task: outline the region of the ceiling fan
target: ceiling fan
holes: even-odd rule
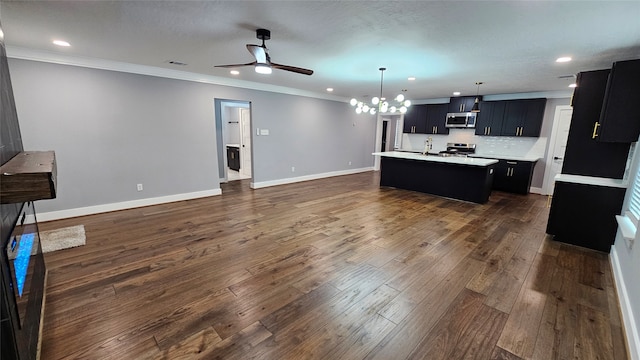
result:
[[[249,63],[241,64],[215,65],[215,67],[230,68],[246,66],[254,66],[256,72],[264,74],[271,74],[272,68],[284,70],[306,75],[313,75],[313,70],[297,67],[279,64],[271,62],[271,60],[264,40],[270,40],[270,30],[264,29],[256,29],[256,35],[258,39],[262,40],[262,45],[247,44],[246,46],[248,50],[254,57],[255,61]]]

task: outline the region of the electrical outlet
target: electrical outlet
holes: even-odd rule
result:
[[[137,184],[137,191],[143,191],[143,184]]]
[[[295,167],[292,166],[291,168],[291,172],[295,172]]]

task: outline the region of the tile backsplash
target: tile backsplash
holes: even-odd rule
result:
[[[483,136],[476,136],[474,129],[450,129],[450,134],[446,135],[406,134],[402,134],[401,149],[407,150],[420,151],[424,149],[425,141],[431,136],[433,145],[432,151],[435,152],[441,151],[446,149],[446,144],[450,142],[463,143],[472,143],[476,144],[476,153],[480,155],[498,155],[521,156],[544,157],[547,141],[547,137],[540,137],[536,138],[528,137]]]

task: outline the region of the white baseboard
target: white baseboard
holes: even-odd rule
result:
[[[95,214],[134,208],[180,201],[205,197],[213,196],[222,194],[222,190],[219,188],[210,190],[150,198],[141,199],[121,202],[70,209],[41,213],[37,213],[37,218],[39,222],[49,221]],[[28,219],[28,221],[33,222],[33,219]]]
[[[352,169],[336,171],[324,173],[302,176],[298,177],[281,179],[269,181],[257,182],[251,182],[250,187],[256,189],[267,187],[294,183],[325,178],[330,177],[353,174],[362,172],[373,171],[373,167],[368,167],[366,168]]]
[[[610,256],[612,269],[618,297],[619,298],[623,321],[624,326],[623,327],[627,340],[628,351],[631,360],[640,360],[640,338],[634,315],[631,306],[631,300],[629,298],[622,274],[615,246],[612,246]],[[637,278],[632,280],[637,282]]]
[[[542,195],[546,195],[543,189],[538,187],[530,187],[530,193],[540,194]]]

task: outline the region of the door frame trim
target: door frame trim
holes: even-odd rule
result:
[[[556,105],[553,121],[552,131],[550,136],[547,148],[547,155],[545,161],[545,170],[542,189],[543,195],[553,195],[553,189],[551,185],[553,184],[553,179],[550,178],[551,174],[551,170],[553,159],[553,155],[555,151],[555,146],[559,123],[560,115],[561,111],[566,110],[572,110],[572,105]]]

